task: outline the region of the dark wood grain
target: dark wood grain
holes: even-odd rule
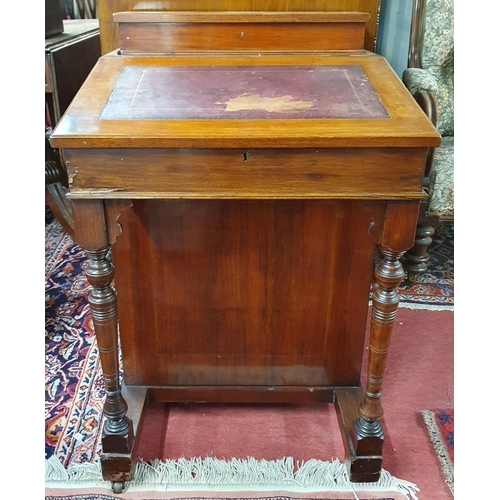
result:
[[[113,249],[113,261],[117,270],[115,281],[118,293],[125,379],[128,384],[159,386],[200,385],[332,386],[359,384],[359,373],[368,302],[358,300],[348,291],[356,289],[365,297],[370,287],[374,243],[368,232],[368,225],[381,212],[375,202],[324,200],[319,201],[155,200],[135,200],[133,208],[124,212],[121,217],[124,230]],[[349,245],[340,245],[343,240],[351,241]]]

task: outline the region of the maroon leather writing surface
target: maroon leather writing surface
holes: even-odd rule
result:
[[[101,114],[101,119],[248,119],[283,118],[289,119],[304,118],[389,118],[388,114],[360,65],[339,66],[233,66],[125,66],[122,71]]]

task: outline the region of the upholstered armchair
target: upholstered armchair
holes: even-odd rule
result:
[[[442,142],[439,147],[429,151],[425,174],[425,189],[428,195],[422,204],[421,216],[418,224],[414,247],[405,254],[404,263],[410,281],[415,281],[418,275],[427,269],[428,254],[427,249],[430,244],[440,219],[453,219],[454,213],[454,0],[414,0],[411,25],[408,67],[402,75],[403,82],[441,134]]]

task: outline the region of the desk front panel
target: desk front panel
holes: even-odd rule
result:
[[[324,386],[357,385],[359,381],[367,317],[368,299],[372,273],[374,244],[367,227],[383,214],[384,202],[344,200],[134,200],[134,206],[123,213],[120,220],[124,228],[113,249],[125,381],[128,385],[167,386]]]
[[[152,148],[128,149],[117,148],[113,149],[68,149],[66,153],[68,174],[72,198],[299,198],[414,198],[422,198],[422,184],[427,148],[388,148],[264,149],[249,148],[219,149],[187,149],[183,148],[161,149]]]

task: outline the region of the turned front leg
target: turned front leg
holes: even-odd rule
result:
[[[382,452],[384,437],[380,421],[383,413],[381,402],[382,384],[392,332],[399,300],[398,287],[404,277],[404,271],[399,259],[413,244],[416,225],[419,212],[419,200],[395,200],[386,202],[383,211],[373,213],[373,221],[368,225],[368,230],[379,249],[382,257],[375,270],[375,277],[378,287],[372,297],[372,311],[370,325],[368,372],[366,391],[360,386],[354,387],[336,388],[335,404],[341,425],[342,436],[346,453],[345,460],[351,482],[376,482],[380,477],[382,469]]]
[[[357,455],[382,455],[383,433],[380,422],[383,412],[381,401],[382,384],[391,337],[399,300],[399,295],[397,289],[404,277],[404,270],[399,260],[403,253],[393,252],[384,248],[379,248],[383,257],[375,270],[375,278],[379,288],[373,293],[368,366],[368,376],[365,396],[359,407],[359,417],[354,424],[352,436],[355,450]]]
[[[128,431],[129,420],[126,415],[127,405],[121,394],[121,390],[119,378],[119,360],[118,345],[116,293],[111,285],[114,274],[114,268],[108,257],[109,248],[104,248],[99,250],[86,252],[89,258],[86,270],[86,276],[92,288],[88,298],[100,355],[100,359],[105,381],[106,397],[104,407],[104,414],[106,418],[104,429],[104,434],[122,434]]]
[[[103,478],[115,482],[121,483],[131,480],[132,468],[130,457],[133,438],[132,424],[127,415],[127,404],[122,395],[119,377],[119,365],[116,292],[111,285],[114,274],[114,268],[108,257],[110,248],[102,248],[96,251],[88,250],[87,254],[89,258],[85,273],[92,288],[88,298],[95,330],[105,384],[106,397],[103,410],[105,418],[102,439],[102,452],[101,461]],[[120,453],[125,456],[119,458]]]
[[[127,404],[122,395],[120,383],[118,341],[117,300],[116,293],[112,285],[114,274],[114,268],[110,259],[110,246],[118,233],[111,223],[121,211],[121,205],[116,207],[112,204],[106,207],[102,200],[73,200],[73,211],[75,226],[75,240],[86,252],[88,259],[85,271],[87,279],[92,288],[88,296],[105,384],[106,397],[103,410],[105,418],[101,443],[102,447],[101,464],[103,479],[112,481],[114,492],[122,491],[124,483],[131,480],[133,475],[132,447],[134,438],[132,421],[127,417]]]

